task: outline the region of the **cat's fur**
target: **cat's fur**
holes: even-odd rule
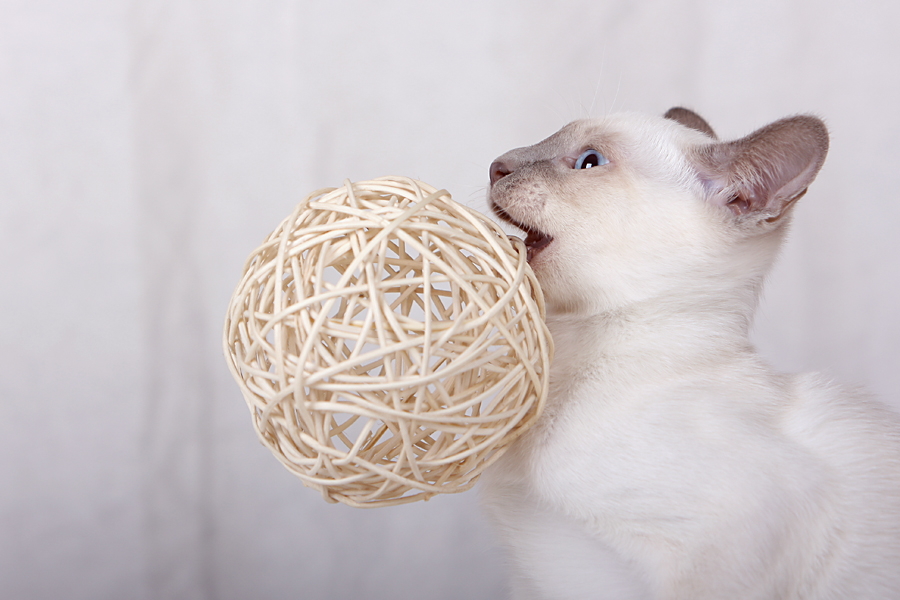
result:
[[[544,416],[483,477],[483,501],[510,554],[513,594],[515,599],[877,599],[900,598],[900,422],[892,411],[866,396],[813,375],[784,375],[770,369],[754,352],[747,336],[762,283],[781,244],[790,207],[806,191],[824,161],[829,139],[822,121],[807,115],[781,120],[735,142],[720,142],[702,118],[685,109],[673,109],[663,118],[629,115],[574,122],[541,143],[504,154],[491,167],[490,203],[498,215],[528,232],[532,265],[543,287],[556,351]],[[573,168],[586,149],[597,149],[610,163],[583,170]]]

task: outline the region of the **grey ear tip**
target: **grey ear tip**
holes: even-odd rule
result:
[[[807,131],[810,137],[815,138],[823,150],[827,151],[830,141],[830,133],[824,119],[816,115],[807,113],[796,115],[783,120],[787,122],[793,122],[794,125],[799,125]]]
[[[684,115],[695,115],[698,113],[680,105],[669,108],[663,116],[668,119],[677,120],[677,117]]]
[[[819,132],[825,135],[828,135],[828,128],[823,118],[817,115],[809,113],[804,113],[802,114],[798,114],[782,120],[785,121],[791,121],[801,123],[806,127],[813,131]]]
[[[821,133],[826,138],[830,137],[830,133],[826,123],[825,123],[824,119],[814,115],[808,115],[812,120],[816,127]]]
[[[664,114],[664,118],[675,121],[687,127],[701,132],[714,139],[718,139],[712,128],[702,117],[692,110],[680,106],[676,106],[671,108]]]

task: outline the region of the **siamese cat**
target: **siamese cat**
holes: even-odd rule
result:
[[[888,408],[860,392],[844,388],[816,374],[788,375],[772,370],[755,353],[748,337],[761,286],[782,244],[792,205],[804,195],[825,161],[829,140],[825,125],[813,116],[786,117],[736,141],[720,142],[706,121],[688,109],[674,108],[661,118],[629,114],[573,122],[540,143],[503,154],[490,167],[489,203],[496,215],[527,233],[528,259],[542,286],[556,350],[546,408],[541,418],[482,478],[483,503],[510,555],[512,597],[517,600],[638,599],[676,600],[873,599],[900,598],[900,418]]]

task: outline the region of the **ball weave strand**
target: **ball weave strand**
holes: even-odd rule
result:
[[[496,223],[452,200],[447,192],[408,178],[386,177],[312,192],[246,260],[243,276],[232,297],[225,320],[224,345],[228,365],[247,402],[260,441],[307,486],[318,489],[328,501],[366,507],[398,504],[471,488],[483,470],[538,418],[547,394],[552,342],[545,324],[543,299],[520,239],[507,237]]]

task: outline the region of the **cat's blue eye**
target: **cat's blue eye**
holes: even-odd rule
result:
[[[595,150],[591,149],[582,153],[578,158],[575,164],[575,169],[587,169],[598,166],[601,166],[609,163],[609,160],[604,156]]]

